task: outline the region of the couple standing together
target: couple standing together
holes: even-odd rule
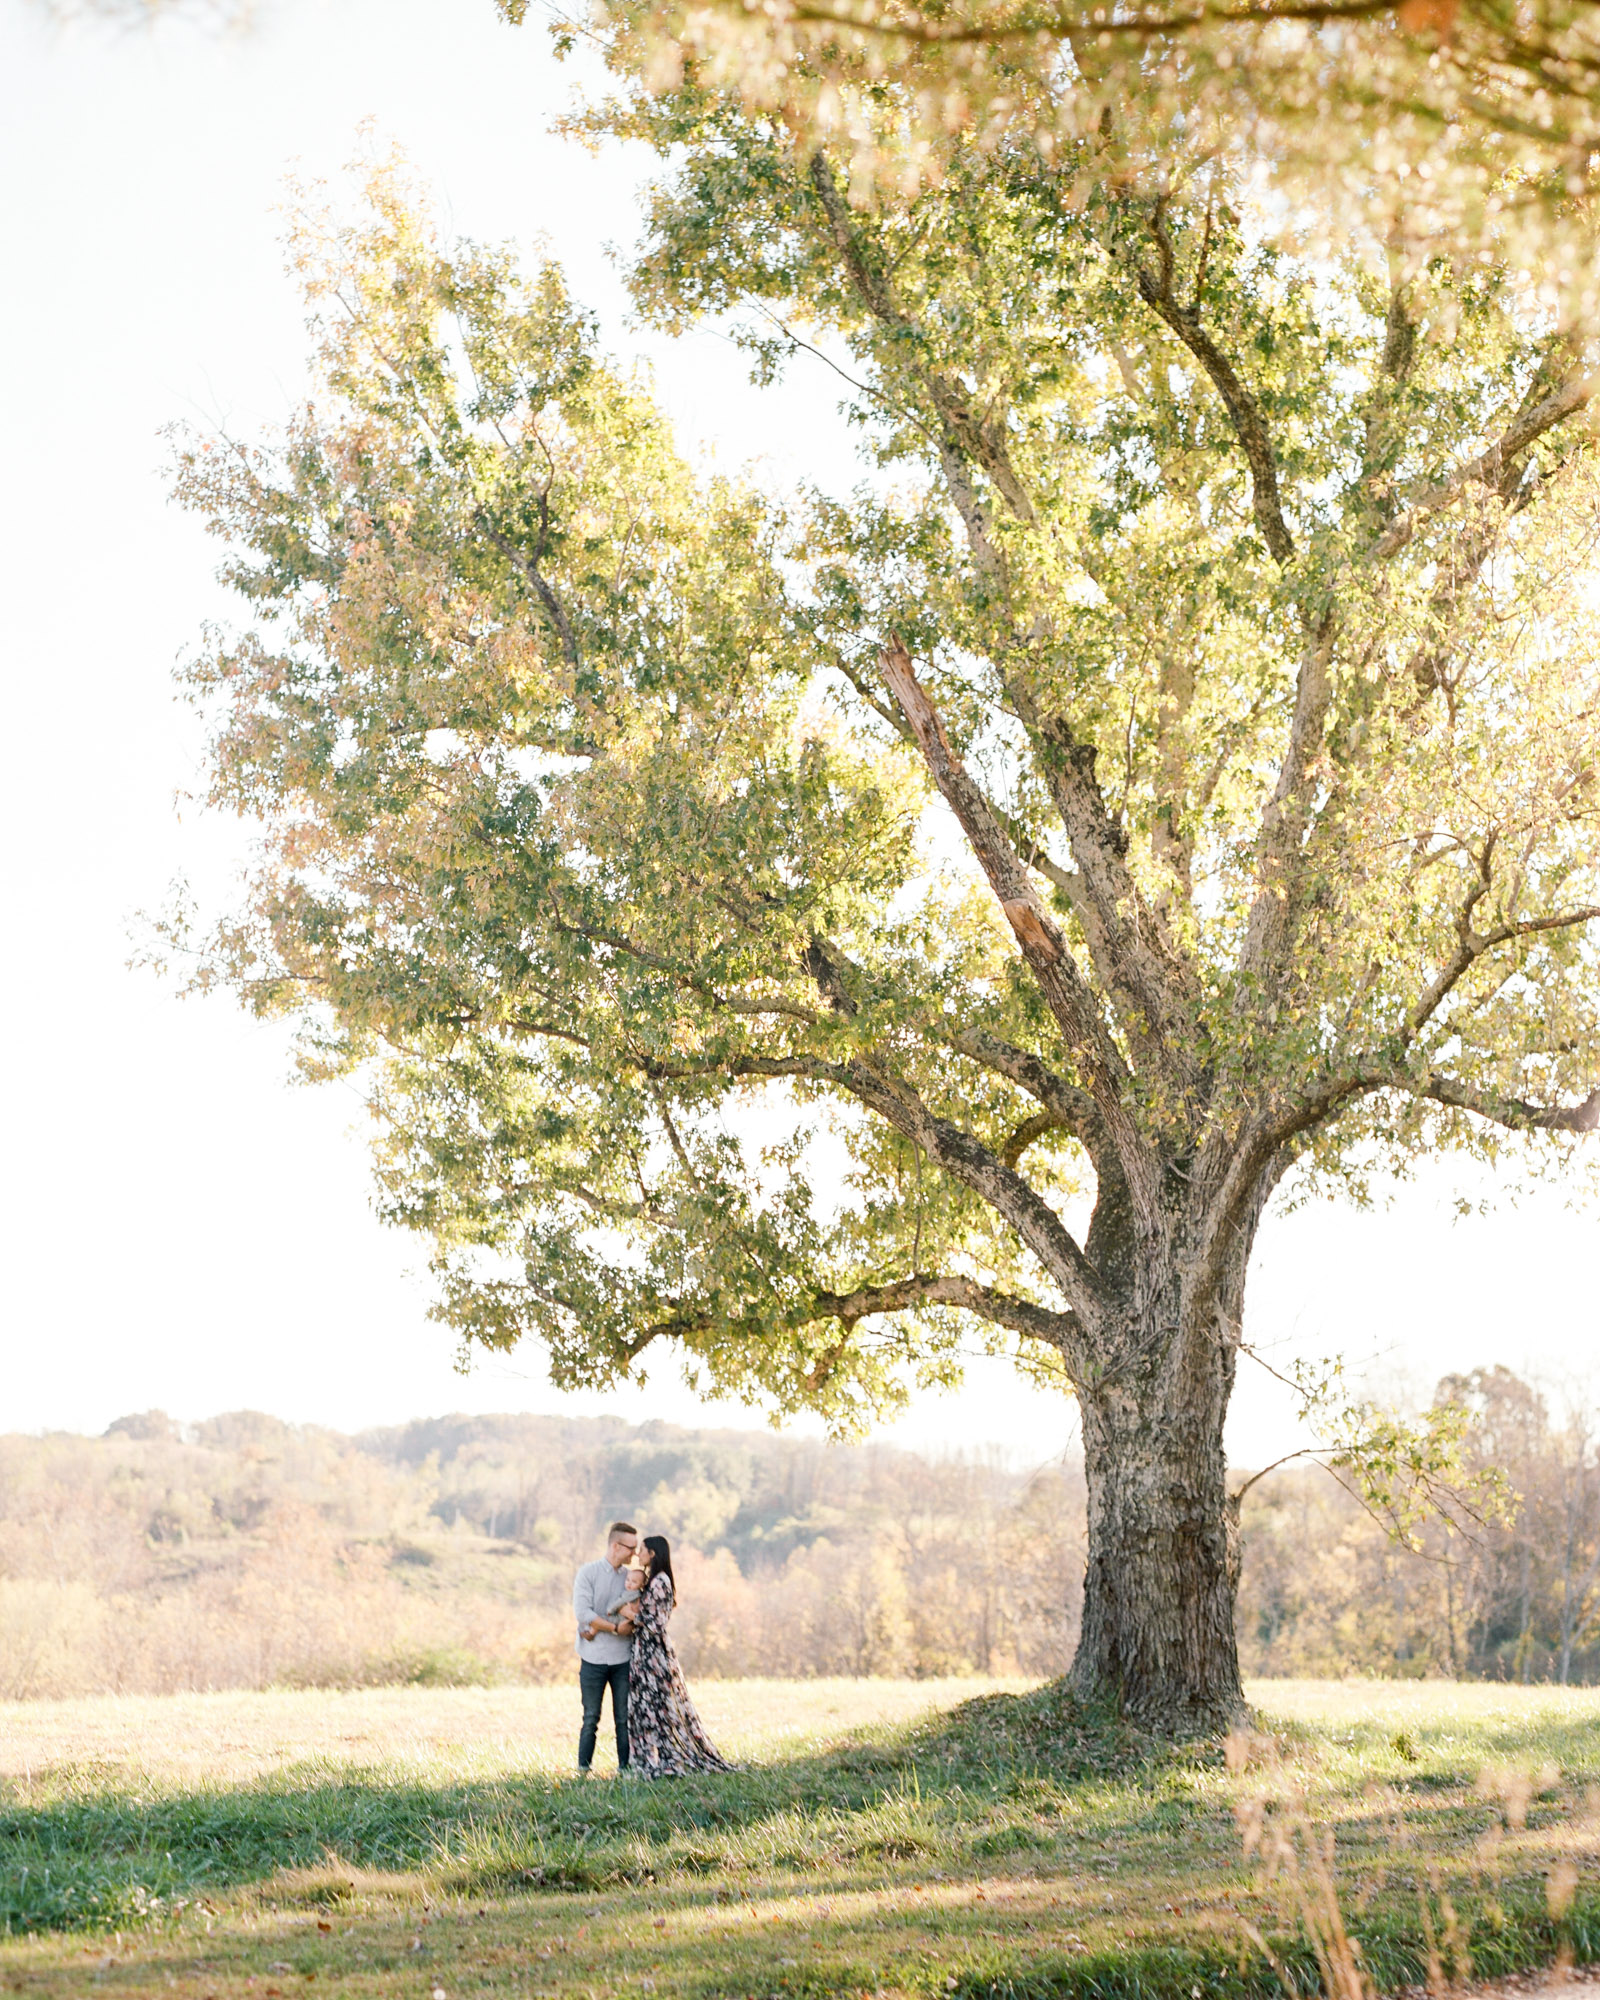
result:
[[[578,1756],[580,1774],[590,1770],[606,1689],[610,1688],[619,1770],[650,1779],[733,1768],[712,1746],[691,1700],[666,1626],[676,1601],[670,1546],[665,1536],[640,1537],[630,1524],[617,1520],[608,1530],[606,1555],[579,1568],[575,1579],[573,1604],[577,1628],[583,1715]]]

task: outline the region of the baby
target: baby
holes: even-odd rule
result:
[[[638,1599],[645,1580],[645,1568],[641,1565],[632,1565],[626,1572],[628,1589],[626,1595],[608,1615],[594,1617],[581,1635],[586,1639],[593,1639],[599,1631],[609,1631],[623,1637],[631,1637],[637,1613]]]

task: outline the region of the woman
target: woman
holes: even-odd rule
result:
[[[669,1541],[660,1535],[646,1535],[642,1545],[646,1554],[641,1593],[634,1615],[629,1675],[628,1718],[631,1769],[638,1777],[654,1779],[702,1771],[727,1771],[733,1768],[712,1746],[689,1696],[667,1626],[676,1599]]]

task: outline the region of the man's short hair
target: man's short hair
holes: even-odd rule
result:
[[[632,1524],[620,1520],[612,1522],[609,1528],[607,1537],[608,1543],[622,1536],[636,1536],[637,1531]]]

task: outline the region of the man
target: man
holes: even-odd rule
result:
[[[625,1573],[638,1551],[638,1533],[631,1524],[615,1520],[608,1531],[606,1556],[579,1567],[574,1584],[573,1605],[577,1628],[582,1718],[578,1755],[579,1773],[589,1773],[606,1689],[610,1688],[619,1772],[629,1769],[629,1748],[627,1720],[631,1621],[624,1615],[638,1594],[628,1589]]]

